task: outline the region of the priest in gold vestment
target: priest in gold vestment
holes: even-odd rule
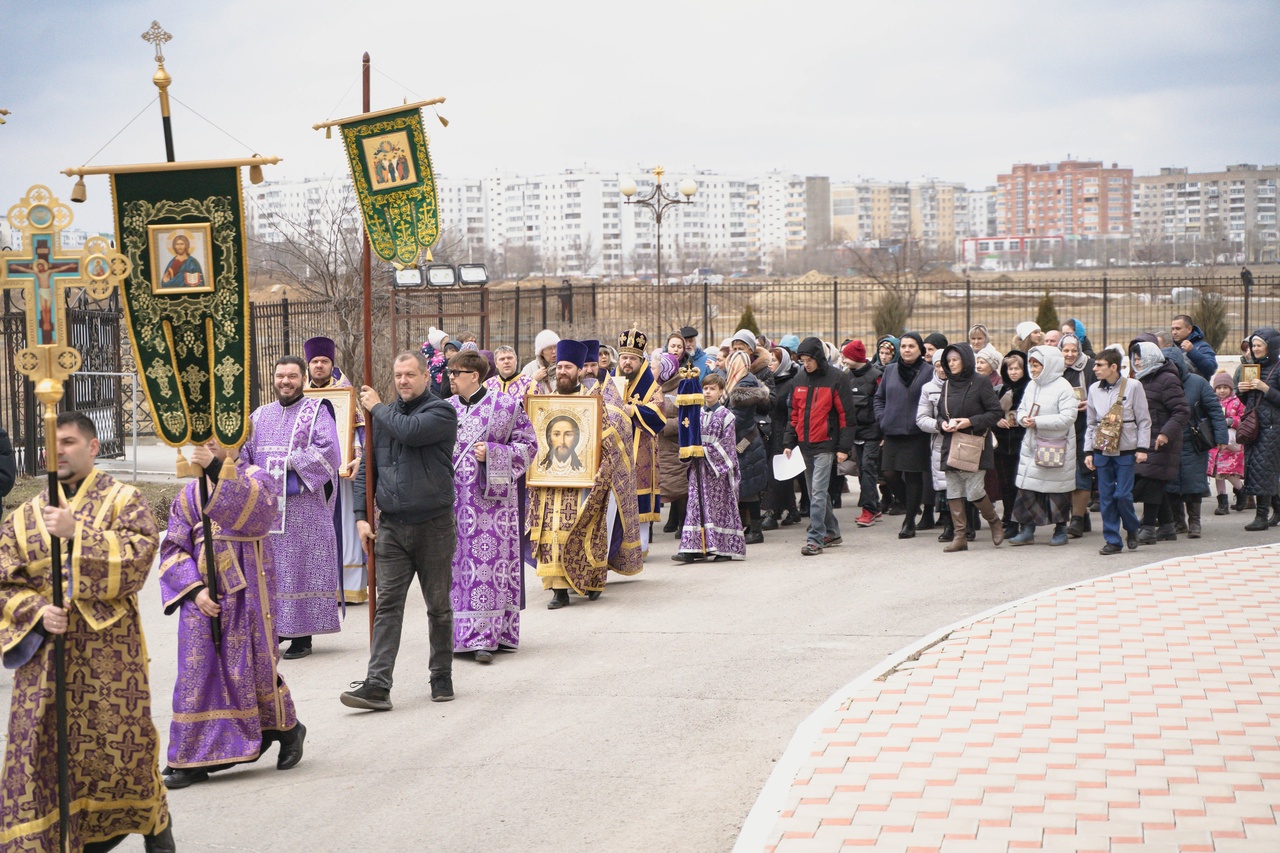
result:
[[[53,635],[65,635],[70,769],[70,850],[108,850],[122,835],[144,834],[144,848],[152,853],[174,850],[167,804],[158,766],[159,739],[151,718],[148,661],[136,596],[148,577],[158,545],[158,529],[149,506],[132,486],[119,482],[94,467],[98,446],[94,423],[81,413],[64,412],[57,418],[58,468],[65,507],[52,506],[44,493],[19,506],[0,527],[0,649],[5,667],[15,670],[0,796],[0,849],[8,853],[42,853],[59,850]],[[50,575],[51,533],[63,539],[60,577],[65,586],[65,608],[53,608]]]

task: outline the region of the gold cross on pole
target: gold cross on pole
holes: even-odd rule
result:
[[[23,234],[21,255],[0,257],[0,290],[15,290],[22,293],[25,302],[27,347],[19,352],[16,361],[18,369],[37,383],[37,394],[48,406],[50,397],[54,406],[62,397],[62,382],[80,367],[80,355],[67,344],[66,288],[81,287],[94,299],[104,299],[132,270],[127,258],[112,249],[108,241],[99,235],[89,238],[81,251],[65,251],[62,247],[62,231],[72,223],[72,211],[52,194],[47,187],[36,185],[30,188],[25,197],[8,211],[9,222]]]

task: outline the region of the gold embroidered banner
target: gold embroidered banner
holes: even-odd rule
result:
[[[353,182],[373,253],[382,260],[407,265],[415,264],[422,249],[429,249],[439,237],[439,211],[436,188],[420,108],[409,109],[353,121],[340,126],[353,178]]]

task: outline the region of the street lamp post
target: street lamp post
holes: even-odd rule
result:
[[[673,196],[665,193],[662,186],[663,167],[658,166],[653,169],[655,181],[653,189],[641,197],[636,198],[637,186],[635,181],[628,179],[621,182],[620,191],[626,200],[626,204],[636,204],[649,208],[655,216],[657,242],[656,251],[657,285],[662,283],[662,266],[661,225],[663,215],[671,206],[689,204],[697,189],[696,183],[691,179],[683,179],[678,186],[679,196]]]

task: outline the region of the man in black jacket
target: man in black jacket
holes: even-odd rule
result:
[[[853,436],[852,454],[856,457],[859,470],[861,515],[855,521],[859,527],[868,527],[882,518],[879,505],[880,443],[883,436],[875,419],[873,400],[882,373],[879,367],[867,361],[865,345],[861,340],[852,340],[841,350],[848,367],[846,374],[851,387]]]
[[[828,486],[836,464],[847,459],[854,440],[852,396],[843,372],[827,363],[822,343],[817,337],[808,337],[800,344],[798,352],[804,372],[797,374],[791,398],[791,414],[784,441],[784,452],[788,459],[797,447],[803,455],[806,466],[804,474],[810,497],[810,520],[806,543],[800,554],[807,556],[821,554],[824,548],[842,544],[839,526],[832,509]]]
[[[370,710],[391,710],[389,693],[402,630],[406,592],[416,574],[426,600],[429,623],[431,701],[448,701],[454,697],[451,675],[453,643],[453,613],[450,601],[452,559],[456,542],[452,456],[457,430],[457,415],[451,403],[430,394],[427,360],[420,352],[401,352],[394,364],[394,381],[399,400],[384,405],[374,389],[366,385],[360,389],[360,404],[368,413],[372,428],[372,452],[366,452],[354,482],[356,524],[366,551],[372,547],[377,557],[377,604],[367,678],[340,696],[344,706]],[[366,469],[371,459],[376,475],[376,500],[380,511],[376,536],[366,515]]]

